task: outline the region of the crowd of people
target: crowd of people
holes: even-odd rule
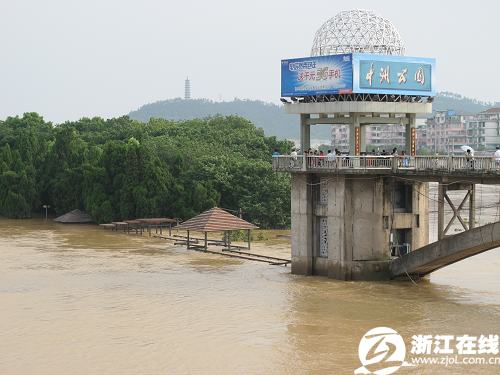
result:
[[[326,151],[309,148],[302,153],[306,156],[314,156],[319,158],[317,160],[313,158],[313,163],[320,165],[325,162],[334,163],[339,157],[342,160],[348,160],[350,155],[349,151],[343,153],[336,148],[333,151],[330,149]],[[397,157],[399,160],[399,167],[410,167],[410,158],[403,149],[399,155],[397,148],[395,146],[390,153],[384,149],[380,152],[374,149],[370,152],[362,152],[360,156],[383,157]],[[471,168],[475,168],[474,150],[471,148],[467,148],[464,155],[468,166]],[[497,146],[493,156],[496,170],[500,170],[500,146]],[[300,149],[296,148],[293,148],[290,154],[283,154],[286,156],[291,156],[293,161],[296,161],[299,155]],[[278,149],[274,149],[272,156],[279,156],[281,155]],[[374,163],[374,159],[368,157],[365,162]]]
[[[345,161],[349,160],[350,152],[341,152],[335,147],[333,151],[330,149],[326,151],[309,148],[304,151],[303,155],[308,156],[316,157],[319,159],[312,159],[312,164],[321,165],[325,162],[334,162],[338,159]],[[392,152],[388,153],[384,148],[381,153],[374,150],[373,148],[372,152],[365,152],[361,154],[361,156],[394,157],[400,157],[400,166],[405,167],[409,166],[410,160],[404,149],[399,156],[397,148],[393,148]],[[296,161],[301,150],[297,148],[293,148],[290,154],[285,153],[283,156],[291,156],[292,160]],[[273,156],[281,156],[281,155],[278,149],[274,149]],[[374,164],[374,159],[370,158],[366,158],[367,163]]]

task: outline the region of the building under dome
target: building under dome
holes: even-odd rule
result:
[[[342,11],[324,23],[318,30],[315,35],[313,45],[311,51],[311,56],[317,56],[357,52],[362,53],[367,53],[391,55],[404,55],[405,47],[404,43],[398,31],[389,20],[380,16],[369,10],[360,10],[356,10]]]

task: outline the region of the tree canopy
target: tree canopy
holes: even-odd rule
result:
[[[88,118],[56,125],[46,122],[37,113],[27,113],[20,117],[10,117],[0,123],[0,215],[15,218],[29,217],[32,212],[39,212],[41,205],[48,203],[58,215],[77,208],[87,211],[98,223],[143,217],[166,216],[186,219],[214,206],[243,211],[244,218],[262,227],[284,228],[290,225],[290,186],[289,175],[271,172],[271,155],[274,148],[289,152],[292,143],[269,137],[247,120],[236,116],[220,116],[182,121],[152,119],[144,123],[124,117],[110,119]]]

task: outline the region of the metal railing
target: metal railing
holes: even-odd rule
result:
[[[500,174],[500,165],[493,157],[483,157],[467,158],[464,156],[417,156],[413,157],[407,156],[337,156],[333,157],[329,156],[309,156],[300,155],[296,156],[273,156],[273,169],[277,171],[333,171],[354,169],[363,170],[391,170],[395,172],[399,170],[430,171],[452,172],[457,171],[484,172]]]

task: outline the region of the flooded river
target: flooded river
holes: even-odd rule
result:
[[[366,331],[377,326],[386,326],[397,330],[409,345],[412,334],[440,334],[461,335],[500,334],[500,249],[492,250],[443,269],[416,285],[409,282],[376,283],[335,281],[317,277],[292,276],[287,268],[191,252],[158,240],[108,232],[93,226],[67,226],[41,220],[0,220],[0,375],[161,374],[351,374],[359,367],[358,342]],[[500,373],[500,366],[469,366],[448,367],[430,366],[400,369],[398,373],[421,374],[489,374]]]

